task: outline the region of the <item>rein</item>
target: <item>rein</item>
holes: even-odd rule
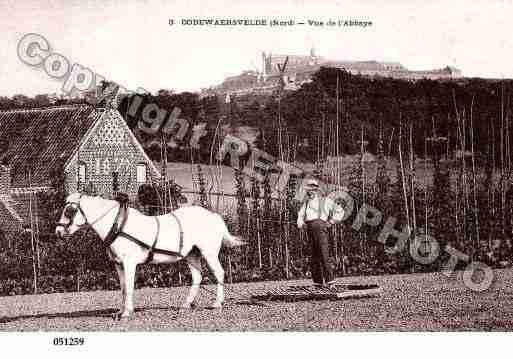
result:
[[[80,213],[83,217],[85,221],[85,224],[87,224],[91,226],[95,224],[105,217],[108,214],[115,208],[119,205],[116,205],[108,209],[107,211],[92,222],[89,222],[83,210],[80,205],[80,199],[79,197],[79,202],[69,202],[69,205],[73,205]],[[61,226],[65,228],[66,229],[70,227],[73,222],[73,218],[69,218],[71,222],[67,223],[63,223],[59,222],[58,221],[57,226]]]
[[[92,222],[90,224],[87,220],[87,218],[83,217],[86,219],[86,224],[89,224],[91,226],[95,224],[105,217],[105,216],[118,206],[117,204],[112,207],[106,212],[98,218]]]

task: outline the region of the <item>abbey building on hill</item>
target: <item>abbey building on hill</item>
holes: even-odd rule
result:
[[[239,75],[228,77],[219,85],[203,91],[204,95],[224,95],[228,94],[241,95],[253,93],[260,94],[270,94],[279,88],[281,80],[285,89],[293,90],[300,87],[304,83],[310,81],[312,75],[322,67],[328,67],[344,69],[352,74],[373,77],[388,77],[413,81],[422,79],[443,80],[457,79],[462,77],[461,71],[450,66],[440,69],[421,71],[410,71],[401,64],[397,62],[355,61],[347,61],[331,60],[316,55],[315,50],[311,48],[310,55],[281,55],[263,52],[261,56],[262,61],[260,69],[244,71]]]

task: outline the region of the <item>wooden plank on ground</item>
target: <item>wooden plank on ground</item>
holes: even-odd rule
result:
[[[311,285],[307,286],[292,286],[275,288],[267,291],[263,294],[257,295],[253,295],[252,299],[260,300],[283,301],[319,300],[325,299],[334,300],[371,297],[380,295],[382,291],[378,285],[373,284],[369,285],[350,284],[348,285],[338,285],[329,288],[323,287],[319,287]]]

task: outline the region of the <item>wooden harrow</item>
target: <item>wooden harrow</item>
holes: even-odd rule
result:
[[[287,302],[310,300],[336,300],[356,298],[362,298],[379,296],[381,293],[381,288],[377,285],[373,284],[369,285],[352,284],[348,285],[336,285],[330,288],[311,285],[293,286],[278,288],[267,290],[264,293],[254,294],[250,297],[254,300],[269,301],[289,301]]]

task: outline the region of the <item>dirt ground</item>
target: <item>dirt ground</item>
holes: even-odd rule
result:
[[[299,302],[265,302],[253,303],[248,300],[252,293],[261,293],[264,289],[309,284],[307,280],[293,281],[245,283],[227,285],[226,292],[227,302],[222,310],[207,309],[214,297],[215,286],[204,286],[200,292],[197,309],[189,311],[178,310],[178,305],[185,299],[187,287],[159,288],[144,288],[136,291],[136,317],[128,321],[114,321],[111,316],[117,309],[120,299],[119,291],[105,291],[0,297],[0,331],[236,331],[510,331],[513,327],[513,269],[495,271],[496,280],[490,289],[482,293],[475,293],[466,288],[458,277],[449,279],[440,273],[365,277],[346,277],[337,279],[340,283],[377,284],[384,290],[379,297],[362,299],[303,301]]]

